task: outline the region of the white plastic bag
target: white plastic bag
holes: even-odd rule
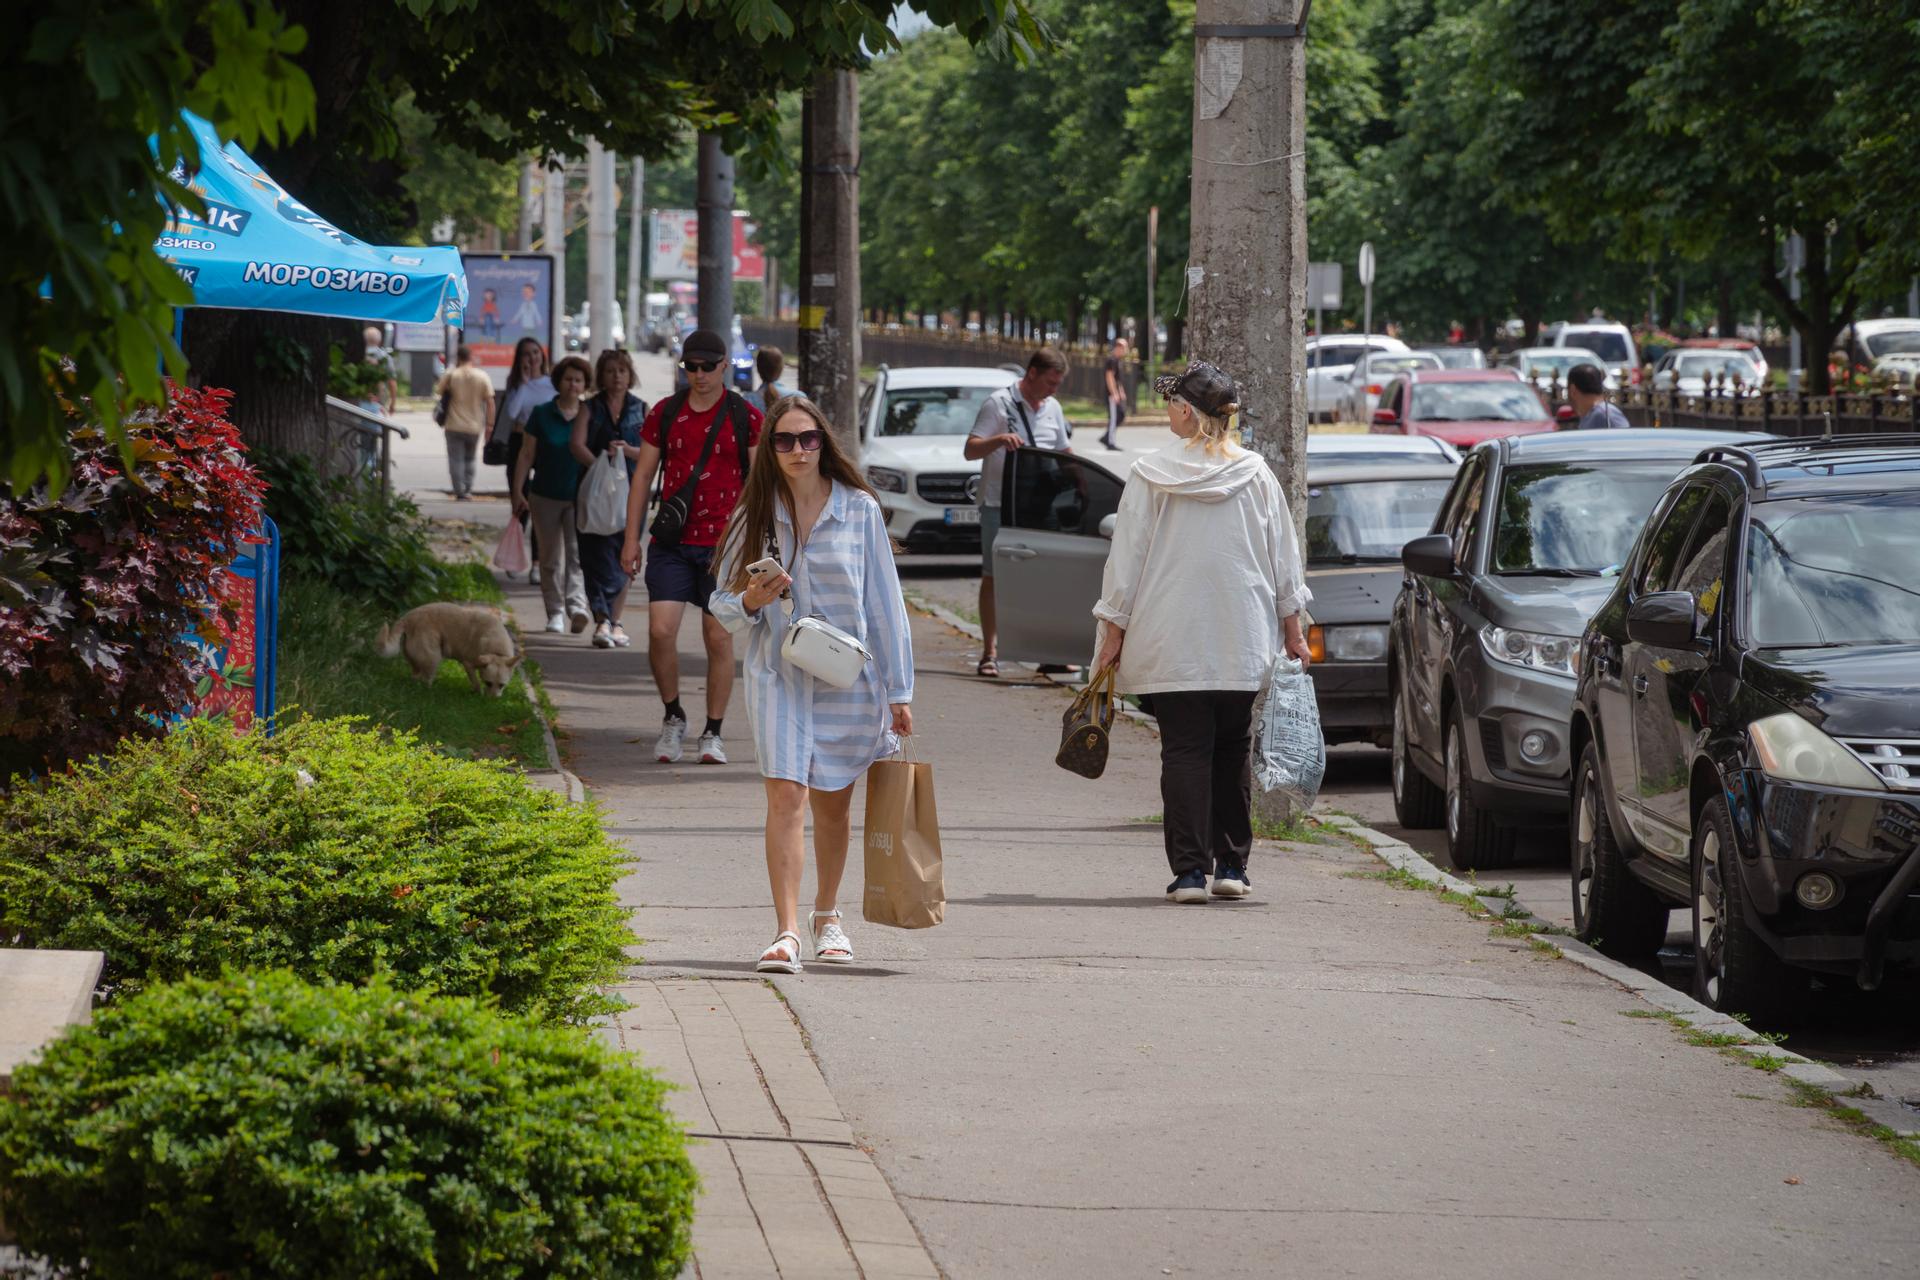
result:
[[[1313,681],[1300,662],[1283,653],[1276,660],[1264,706],[1256,729],[1253,759],[1254,777],[1264,792],[1279,792],[1300,812],[1309,809],[1316,800],[1325,770],[1325,745],[1319,720]]]
[[[603,535],[622,533],[626,527],[629,482],[624,461],[606,452],[598,456],[582,481],[577,496],[577,530],[581,533]]]
[[[530,558],[524,530],[518,517],[510,516],[491,560],[496,567],[509,574],[529,572]]]

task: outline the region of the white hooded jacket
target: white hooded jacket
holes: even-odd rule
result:
[[[1104,623],[1126,629],[1117,680],[1120,691],[1138,694],[1203,690],[1258,690],[1265,687],[1281,647],[1281,619],[1300,612],[1310,600],[1291,517],[1277,479],[1261,456],[1229,444],[1225,455],[1209,454],[1200,444],[1179,441],[1135,462],[1123,493],[1099,601],[1091,612],[1100,620],[1095,645],[1105,638]]]

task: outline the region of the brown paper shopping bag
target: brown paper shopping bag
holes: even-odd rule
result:
[[[942,855],[931,765],[893,759],[876,761],[868,770],[864,831],[865,869],[864,918],[872,923],[908,929],[930,928],[943,920],[945,901]]]

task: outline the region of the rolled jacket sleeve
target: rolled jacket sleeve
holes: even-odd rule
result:
[[[1155,507],[1151,485],[1134,475],[1125,487],[1118,512],[1114,534],[1103,574],[1102,594],[1091,610],[1096,618],[1124,629],[1130,625],[1147,548],[1151,542]]]
[[[885,522],[878,506],[869,504],[865,514],[866,563],[863,574],[863,603],[869,648],[873,651],[886,701],[890,704],[911,703],[914,691],[914,673],[910,623]]]

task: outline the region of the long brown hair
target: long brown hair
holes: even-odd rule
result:
[[[753,465],[729,522],[717,561],[723,569],[726,590],[741,592],[751,583],[745,566],[759,559],[772,540],[776,500],[783,504],[798,534],[798,523],[794,500],[779,465],[771,455]],[[879,500],[866,478],[840,446],[836,434],[819,408],[803,395],[790,395],[777,400],[765,414],[762,444],[768,454],[772,454],[771,437],[775,427],[785,416],[798,411],[810,420],[824,435],[820,468],[823,477]]]

